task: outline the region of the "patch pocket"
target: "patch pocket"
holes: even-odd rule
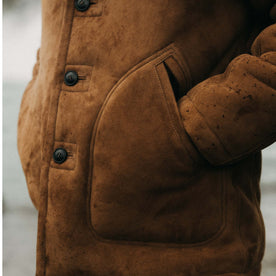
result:
[[[216,171],[208,173],[208,178],[196,164],[190,151],[191,143],[182,124],[172,84],[170,79],[168,68],[172,73],[182,69],[173,68],[171,58],[175,59],[175,53],[173,48],[169,48],[164,51],[155,55],[138,65],[125,75],[111,91],[99,114],[91,143],[90,184],[90,196],[89,200],[90,216],[90,224],[93,232],[100,238],[107,240],[163,243],[179,243],[188,244],[206,241],[215,235],[223,225],[222,195],[223,191],[223,186],[220,178],[221,174]],[[185,81],[185,73],[179,85],[183,85]]]

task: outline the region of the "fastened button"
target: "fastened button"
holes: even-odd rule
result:
[[[64,79],[65,84],[69,86],[74,86],[78,81],[78,74],[74,71],[69,71],[67,72],[66,73]]]
[[[54,161],[59,164],[61,164],[66,161],[67,157],[67,155],[68,155],[66,150],[62,148],[57,148],[54,152],[53,157]]]
[[[83,12],[87,10],[89,8],[90,4],[90,0],[75,0],[75,6],[77,10]]]

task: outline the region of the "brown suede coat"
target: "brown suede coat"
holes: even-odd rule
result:
[[[265,242],[264,226],[260,208],[260,190],[261,150],[276,140],[276,25],[272,23],[276,13],[275,0],[198,0],[93,0],[85,12],[77,11],[73,0],[42,0],[43,25],[41,46],[33,72],[33,77],[23,94],[18,123],[18,149],[32,201],[39,212],[37,247],[37,276],[93,276],[172,276],[195,275],[259,275]],[[58,148],[64,148],[69,155],[63,164],[54,162],[53,153]],[[74,86],[65,85],[64,76],[71,69],[80,77]]]

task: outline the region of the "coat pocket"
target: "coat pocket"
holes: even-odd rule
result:
[[[90,224],[93,232],[103,239],[120,241],[181,243],[186,244],[202,242],[211,238],[220,230],[224,222],[224,191],[220,173],[216,170],[208,171],[208,179],[206,175],[206,170],[202,170],[195,161],[191,143],[182,124],[176,100],[177,98],[171,74],[178,80],[177,87],[183,87],[178,91],[184,91],[187,75],[179,73],[183,70],[177,61],[177,57],[173,48],[168,48],[138,65],[125,75],[111,91],[100,113],[95,127],[91,145],[90,182],[90,195],[89,202]]]

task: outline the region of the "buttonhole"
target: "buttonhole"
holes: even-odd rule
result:
[[[67,154],[67,156],[72,158],[74,155],[72,152],[68,151]]]
[[[80,75],[79,75],[78,79],[81,80],[86,80],[86,76]]]

